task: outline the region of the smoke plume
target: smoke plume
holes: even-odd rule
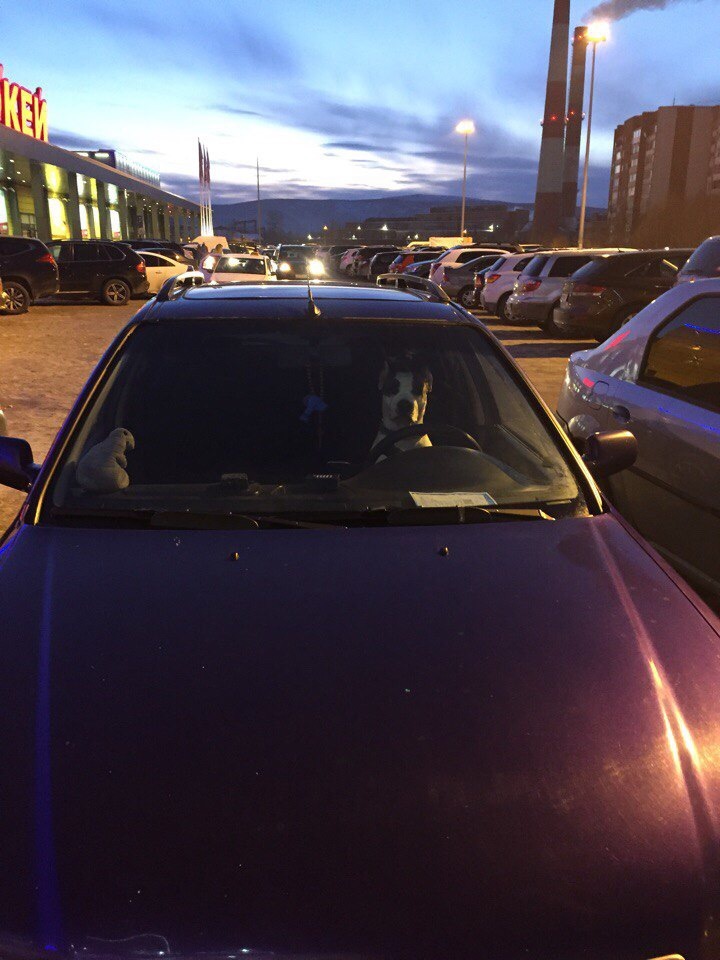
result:
[[[611,20],[613,21],[621,19],[641,10],[661,10],[682,0],[605,0],[593,8],[586,16],[589,19]]]

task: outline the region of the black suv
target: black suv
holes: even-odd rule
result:
[[[87,241],[68,240],[50,243],[50,247],[59,267],[60,293],[73,293],[89,295],[108,305],[123,305],[134,295],[146,293],[148,289],[145,264],[141,257],[128,246],[108,241]]]
[[[31,238],[4,236],[0,238],[0,277],[5,295],[0,303],[0,308],[11,314],[18,314],[26,312],[30,304],[37,299],[55,294],[58,289],[58,269],[54,258],[46,245],[39,240]]]
[[[564,285],[559,307],[555,309],[553,316],[554,324],[562,335],[592,337],[601,342],[630,320],[633,316],[676,283],[679,271],[689,258],[693,249],[664,249],[622,253],[596,259],[577,270]]]

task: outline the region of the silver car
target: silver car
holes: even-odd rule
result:
[[[575,353],[570,358],[557,410],[571,436],[580,445],[595,431],[630,429],[638,441],[638,456],[634,466],[608,479],[608,496],[618,509],[697,590],[715,602],[720,602],[720,280],[706,280],[676,286],[639,312],[628,324],[595,349]]]
[[[610,250],[601,249],[580,251],[576,249],[546,252],[535,255],[518,278],[507,301],[506,316],[509,321],[527,324],[535,324],[541,328],[554,332],[553,315],[554,309],[559,305],[564,283],[574,272],[600,256],[620,252],[617,247]]]
[[[507,303],[518,277],[529,265],[535,254],[531,253],[511,254],[498,260],[493,266],[493,270],[486,275],[481,297],[481,306],[486,312],[495,314],[499,319],[507,321]]]
[[[477,257],[465,263],[444,266],[440,271],[435,273],[437,284],[453,299],[469,310],[475,305],[474,273],[489,267],[498,261],[498,256],[495,252]]]

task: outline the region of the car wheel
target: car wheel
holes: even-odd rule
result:
[[[465,308],[469,310],[474,307],[474,286],[467,286],[461,290],[458,295],[458,302]]]
[[[123,280],[119,279],[110,279],[103,285],[101,297],[101,301],[107,305],[116,306],[124,305],[130,298],[131,293],[129,285]]]
[[[20,282],[10,280],[3,282],[3,288],[5,295],[5,301],[4,305],[5,309],[8,314],[17,315],[27,312],[30,304],[30,293]]]
[[[498,299],[495,312],[499,320],[508,324],[512,322],[507,309],[510,295],[509,293],[503,295]]]

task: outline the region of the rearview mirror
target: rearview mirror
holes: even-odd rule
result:
[[[26,492],[28,491],[37,475],[39,468],[33,461],[32,451],[29,443],[23,439],[0,436],[0,484]]]
[[[630,431],[624,430],[595,433],[586,439],[585,447],[584,462],[594,477],[599,478],[607,477],[626,469],[633,465],[637,459],[638,447],[636,438]]]

